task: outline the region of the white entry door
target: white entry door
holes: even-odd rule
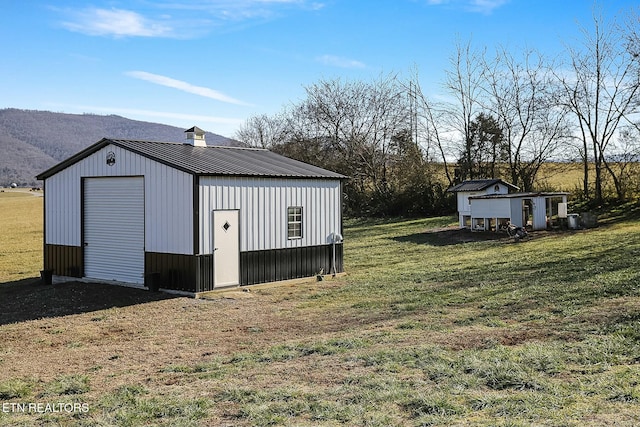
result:
[[[143,177],[110,177],[106,178],[85,178],[84,183],[83,241],[84,251],[84,276],[88,278],[119,281],[143,285],[144,281],[144,183]]]
[[[239,210],[215,210],[213,213],[213,236],[214,278],[214,287],[218,287],[236,285],[240,284],[239,277],[240,273],[239,264]]]

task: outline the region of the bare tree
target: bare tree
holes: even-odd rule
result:
[[[252,141],[252,145],[265,146],[275,151],[306,162],[340,172],[351,177],[345,186],[346,207],[362,213],[377,203],[382,206],[395,197],[394,193],[405,181],[396,177],[402,167],[423,165],[421,149],[410,149],[409,145],[417,143],[411,137],[410,106],[405,87],[395,75],[386,75],[372,82],[348,81],[338,79],[321,81],[306,87],[306,98],[274,118],[262,116],[250,119],[239,134],[239,140]],[[410,163],[401,157],[420,156]]]
[[[584,159],[584,180],[583,187],[586,197],[589,197],[589,162],[593,162],[595,176],[594,180],[595,200],[600,203],[603,199],[603,171],[608,171],[611,177],[615,179],[607,160],[607,155],[619,133],[620,125],[638,111],[637,97],[640,86],[640,75],[638,71],[638,56],[628,49],[627,39],[615,22],[609,23],[594,9],[592,30],[582,28],[583,42],[579,48],[569,47],[569,73],[557,75],[563,89],[563,101],[576,117],[583,143]]]
[[[472,122],[481,109],[480,98],[482,94],[482,52],[473,51],[470,41],[462,45],[458,40],[455,52],[450,58],[451,69],[445,70],[446,76],[444,86],[448,93],[454,98],[456,102],[450,102],[445,108],[447,133],[456,140],[459,153],[464,162],[472,164],[473,145],[471,131]],[[471,169],[467,175],[463,173],[459,180],[477,178]]]
[[[283,140],[285,132],[285,122],[282,116],[278,115],[274,116],[268,116],[264,114],[250,117],[237,131],[234,138],[249,146],[263,148],[272,148]]]
[[[393,148],[392,138],[409,127],[408,101],[403,88],[393,75],[384,76],[370,84],[359,82],[344,82],[340,80],[322,81],[307,88],[307,98],[301,106],[302,114],[312,122],[310,137],[316,138],[320,136],[330,141],[332,148],[347,160],[350,170],[346,171],[364,189],[369,185],[379,192],[385,193],[388,179],[388,161]]]
[[[407,88],[407,83],[403,83],[408,93],[410,100],[412,130],[414,130],[415,138],[416,143],[421,144],[424,149],[426,160],[431,162],[437,158],[442,163],[445,175],[449,185],[450,186],[454,184],[454,180],[450,172],[448,163],[450,154],[448,144],[441,131],[441,128],[445,122],[446,110],[444,106],[432,101],[424,92],[421,87],[417,70],[410,77]]]
[[[623,126],[620,132],[620,136],[612,144],[611,153],[604,162],[612,178],[616,193],[620,200],[628,200],[640,186],[640,126],[637,122],[632,125],[627,125]]]
[[[483,88],[486,92],[484,107],[496,117],[504,135],[507,146],[507,157],[511,182],[527,191],[532,191],[537,173],[541,166],[557,153],[558,149],[569,137],[569,127],[566,119],[567,109],[555,103],[557,84],[549,66],[545,62],[541,55],[533,51],[525,51],[521,59],[517,59],[504,48],[499,48],[492,60],[484,62],[483,76],[485,81]]]

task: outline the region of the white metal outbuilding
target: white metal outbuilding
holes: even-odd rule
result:
[[[260,149],[207,146],[201,131],[195,127],[187,131],[188,143],[179,143],[110,139],[104,139],[39,175],[45,186],[45,226],[44,267],[55,275],[124,282],[136,286],[155,285],[172,290],[196,293],[224,286],[262,283],[315,275],[319,272],[342,272],[342,182],[345,176]]]

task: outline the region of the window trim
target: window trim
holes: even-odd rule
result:
[[[287,239],[292,240],[303,239],[303,207],[299,206],[289,206],[287,209]],[[291,216],[293,216],[294,220],[290,220]],[[295,219],[299,216],[299,220]],[[292,235],[292,232],[296,234]]]

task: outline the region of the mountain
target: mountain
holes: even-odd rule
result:
[[[110,138],[177,142],[185,140],[184,129],[162,124],[132,120],[117,115],[72,114],[43,111],[11,109],[0,109],[0,186],[8,186],[14,182],[22,186],[31,186],[37,184],[36,175],[105,137]],[[241,146],[241,142],[216,134],[207,132],[206,139],[209,145]]]

